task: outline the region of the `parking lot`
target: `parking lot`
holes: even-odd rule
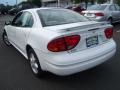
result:
[[[9,20],[13,17],[9,16],[0,16],[0,90],[120,90],[120,24],[118,23],[117,22],[114,26],[114,38],[117,44],[117,52],[115,56],[116,57],[110,58],[112,59],[92,69],[85,71],[79,73],[74,75],[63,77],[57,76],[49,73],[48,72],[44,78],[36,78],[32,73],[30,69],[28,61],[14,48],[12,47],[7,47],[2,41],[2,33],[4,25],[5,20]]]

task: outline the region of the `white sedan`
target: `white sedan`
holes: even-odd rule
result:
[[[25,58],[29,60],[31,68],[31,69],[36,76],[40,76],[43,75],[43,72],[48,71],[58,75],[68,75],[76,73],[96,66],[110,59],[115,54],[116,50],[116,44],[114,40],[113,39],[113,29],[111,25],[103,23],[92,21],[77,13],[76,12],[65,9],[57,8],[39,8],[35,9],[31,9],[22,11],[18,13],[15,17],[12,22],[6,23],[3,34],[3,40],[7,46],[13,45],[18,51],[20,51]]]

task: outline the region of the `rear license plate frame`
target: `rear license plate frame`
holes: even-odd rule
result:
[[[87,47],[91,47],[95,46],[99,44],[98,36],[94,36],[86,38],[86,45]]]

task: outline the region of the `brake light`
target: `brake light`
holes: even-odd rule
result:
[[[95,16],[104,16],[104,14],[102,13],[95,13]]]
[[[109,28],[105,29],[104,33],[105,33],[106,38],[109,39],[113,37],[113,28]]]
[[[59,38],[51,41],[48,45],[47,47],[49,51],[56,52],[58,52],[70,50],[77,46],[77,44],[78,44],[80,40],[80,36],[78,35],[71,35],[73,36],[68,36]]]

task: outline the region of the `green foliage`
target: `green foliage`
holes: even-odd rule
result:
[[[101,4],[105,2],[107,0],[97,0],[97,2]]]
[[[41,7],[42,3],[41,4],[41,0],[30,0],[32,3],[40,7]]]
[[[117,3],[120,7],[120,0],[117,0]]]
[[[89,0],[71,0],[74,1],[76,3],[86,2],[85,3],[89,2]]]
[[[80,3],[80,0],[73,0],[74,3]]]

